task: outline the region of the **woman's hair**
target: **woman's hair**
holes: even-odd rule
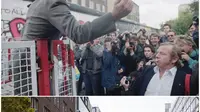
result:
[[[152,45],[145,45],[143,48],[143,52],[145,48],[150,48],[153,53],[155,53],[155,50]]]

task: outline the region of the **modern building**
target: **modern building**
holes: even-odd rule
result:
[[[174,103],[172,107],[171,107],[169,112],[199,112],[199,97],[178,97]]]
[[[107,6],[108,8],[107,4],[107,0],[66,0],[69,2],[73,4],[77,4],[81,6],[96,10],[102,12],[107,12]]]
[[[169,112],[169,111],[171,107],[171,103],[166,103],[165,106],[165,112]]]
[[[31,97],[32,108],[36,109],[35,110],[35,112],[76,112],[75,109],[75,102],[76,100],[75,99],[77,98],[73,97]]]
[[[101,112],[99,107],[92,107],[92,112]]]
[[[133,5],[133,9],[131,13],[127,16],[124,18],[123,19],[138,23],[140,23],[139,7],[135,2]],[[107,0],[108,12],[111,12],[113,9],[115,0]]]
[[[88,97],[77,97],[76,100],[76,106],[77,112],[92,112],[92,106],[90,102]]]

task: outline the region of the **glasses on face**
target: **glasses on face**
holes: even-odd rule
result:
[[[168,37],[173,37],[175,35],[168,35]]]

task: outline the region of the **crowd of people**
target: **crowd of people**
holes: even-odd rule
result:
[[[121,33],[113,32],[89,42],[84,44],[76,44],[74,49],[75,55],[75,61],[81,75],[77,86],[78,88],[78,94],[81,95],[82,87],[83,82],[85,86],[85,91],[84,95],[167,95],[165,96],[174,95],[198,95],[198,59],[199,55],[198,36],[198,19],[194,18],[193,22],[190,26],[187,34],[183,35],[176,35],[176,33],[169,24],[164,24],[163,29],[164,35],[160,33],[152,33],[148,35],[145,29],[141,29],[137,32],[133,33],[128,31]]]
[[[198,18],[195,18],[188,31],[188,34],[184,35],[176,35],[176,33],[168,23],[163,26],[164,34],[153,33],[148,35],[144,28],[136,32],[126,32],[120,33],[116,32],[116,21],[117,21],[126,16],[133,10],[133,0],[116,0],[112,11],[95,19],[91,22],[87,22],[83,25],[80,25],[71,13],[66,0],[36,0],[31,4],[27,13],[26,22],[22,34],[22,41],[42,39],[53,40],[58,40],[62,37],[68,37],[77,44],[74,51],[75,55],[76,65],[80,72],[80,78],[78,84],[78,94],[80,95],[82,88],[82,82],[84,82],[85,88],[85,95],[167,95],[198,95],[198,57],[199,53],[198,48],[199,34],[198,32],[199,28]]]

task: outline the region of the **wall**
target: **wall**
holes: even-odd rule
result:
[[[1,15],[2,15],[1,22],[1,33],[2,39],[3,41],[7,41],[10,39],[8,38],[14,37],[15,39],[19,39],[20,35],[20,32],[24,25],[25,21],[26,13],[28,8],[27,7],[28,4],[30,4],[30,2],[19,0],[2,0]]]

